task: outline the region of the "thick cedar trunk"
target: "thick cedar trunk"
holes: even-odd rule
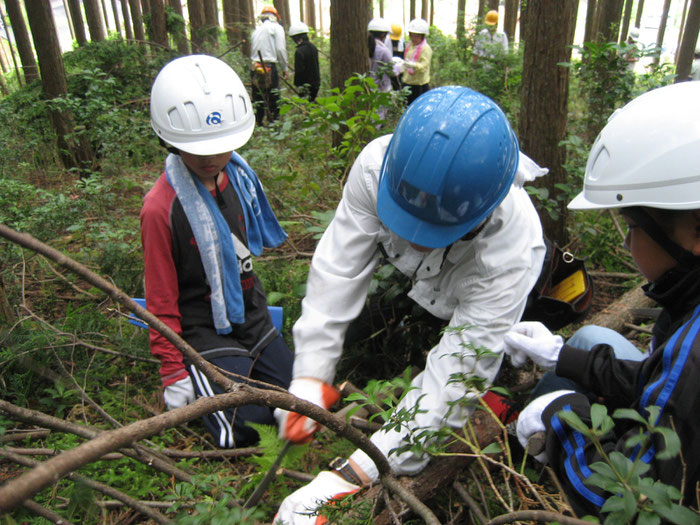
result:
[[[330,7],[331,11],[331,87],[342,89],[346,80],[353,75],[359,73],[366,73],[368,69],[366,28],[368,23],[368,0],[333,0]]]
[[[597,15],[595,40],[599,42],[617,42],[619,33],[622,14],[623,0],[599,0],[597,8]]]
[[[597,0],[588,0],[587,5],[585,24],[584,35],[583,43],[590,42],[594,41],[596,32],[595,24],[596,20]]]
[[[82,12],[79,0],[67,0],[69,14],[74,32],[74,36],[79,46],[81,46],[88,42],[85,30],[85,27],[82,16]]]
[[[205,37],[206,41],[210,46],[214,47],[218,45],[218,31],[219,27],[218,20],[218,6],[216,0],[205,0],[204,3],[205,31]]]
[[[554,184],[566,182],[566,174],[562,166],[565,159],[565,149],[558,144],[566,137],[568,99],[569,69],[558,64],[570,61],[572,26],[575,22],[578,2],[574,0],[529,0],[528,5],[528,18],[526,26],[522,81],[522,98],[519,137],[522,151],[542,166],[550,169],[549,174],[534,184],[548,187],[551,196],[558,192]],[[545,210],[540,215],[545,233],[550,238],[566,245],[566,222],[567,211],[565,203],[560,203],[559,210],[560,217],[554,221]]]
[[[44,0],[25,0],[25,4],[40,68],[43,92],[46,99],[52,99],[65,95],[67,91],[67,82],[55,25],[50,4]],[[87,169],[91,167],[93,155],[88,142],[83,138],[66,138],[72,136],[74,132],[72,115],[68,112],[50,110],[49,114],[56,136],[59,155],[66,168]]]
[[[693,60],[693,56],[700,29],[700,0],[692,0],[688,12],[682,39],[678,55],[678,61],[675,82],[688,81]]]
[[[39,78],[39,74],[30,37],[24,19],[19,0],[6,0],[5,3],[8,15],[11,23],[15,41],[22,65],[22,69],[24,77],[26,83],[29,83]]]
[[[430,19],[429,10],[429,1],[427,0],[422,0],[421,7],[421,18],[427,21]]]
[[[195,53],[199,53],[203,51],[204,37],[205,16],[203,3],[191,1],[187,3],[190,25],[190,31],[192,47],[192,51]]]
[[[164,0],[151,0],[151,12],[150,37],[151,41],[165,48],[169,48],[168,35],[167,35],[164,5]]]
[[[411,20],[412,20],[416,18],[416,0],[410,0],[409,3],[409,16]]]
[[[90,38],[91,41],[96,42],[104,41],[106,37],[106,33],[101,13],[101,9],[97,0],[83,0]]]
[[[509,42],[515,42],[515,34],[517,25],[519,4],[519,0],[506,0],[505,3],[504,16],[503,29],[508,37]]]
[[[143,15],[141,9],[140,0],[128,0],[131,14],[131,18],[133,27],[134,39],[138,41],[145,41],[146,38],[143,23]]]
[[[317,26],[316,24],[315,5],[314,0],[305,0],[305,15],[304,19],[306,20],[306,24],[311,28],[315,30]]]
[[[131,18],[129,12],[127,0],[120,0],[120,2],[125,31],[125,35],[127,40],[133,40],[134,38],[133,27],[131,23]]]

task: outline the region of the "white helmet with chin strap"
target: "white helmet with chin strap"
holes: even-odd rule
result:
[[[191,55],[172,60],[161,69],[152,86],[150,109],[152,127],[158,136],[166,143],[179,150],[196,155],[214,155],[238,149],[248,141],[256,123],[250,99],[243,83],[231,67],[220,59],[205,55]]]
[[[420,34],[427,35],[429,34],[429,24],[423,19],[417,18],[410,21],[407,27],[407,32],[410,33]]]
[[[614,113],[598,136],[590,151],[584,179],[584,190],[568,204],[570,209],[620,208],[638,206],[677,210],[700,209],[700,82],[684,82],[655,89],[636,98]]]

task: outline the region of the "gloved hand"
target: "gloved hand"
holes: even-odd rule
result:
[[[543,432],[546,430],[542,419],[542,414],[546,408],[550,404],[558,398],[564,395],[574,393],[572,390],[558,390],[538,397],[528,404],[520,414],[517,422],[516,431],[518,439],[523,448],[527,451],[528,441],[536,432]],[[533,457],[541,463],[545,463],[547,459],[544,450]]]
[[[403,71],[403,66],[404,62],[402,58],[398,57],[392,57],[392,69],[394,76],[399,76]]]
[[[358,491],[360,487],[349,482],[333,472],[327,471],[322,471],[309,483],[288,496],[282,503],[274,519],[274,525],[319,525],[327,523],[327,519],[321,516],[313,515],[315,509],[325,502],[342,498]]]
[[[195,400],[195,394],[192,381],[189,375],[188,376],[164,388],[163,396],[165,404],[168,410],[171,410],[185,406]]]
[[[301,444],[309,442],[321,425],[312,419],[297,413],[278,408],[273,412],[278,424],[280,438],[296,443]],[[314,378],[297,378],[292,380],[288,391],[297,397],[315,404],[327,410],[339,400],[341,394],[334,387]]]
[[[404,61],[403,64],[403,70],[410,69],[417,67],[418,63],[413,61]]]
[[[563,338],[558,335],[553,335],[541,322],[519,322],[504,335],[504,352],[510,356],[512,364],[517,367],[522,366],[529,359],[544,369],[551,371],[555,369],[559,354],[564,343]]]

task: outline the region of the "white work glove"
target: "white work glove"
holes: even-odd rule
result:
[[[545,426],[542,420],[542,414],[549,404],[561,396],[573,393],[575,392],[571,390],[558,390],[538,397],[528,404],[520,414],[518,418],[516,429],[517,436],[520,443],[526,451],[528,448],[528,441],[532,436],[538,432],[545,432]],[[534,458],[541,463],[547,462],[546,453],[543,451],[535,455]]]
[[[327,518],[313,514],[318,507],[331,500],[340,499],[359,490],[359,486],[351,483],[331,471],[321,471],[313,480],[284,499],[273,521],[275,525],[319,525],[327,523]]]
[[[398,57],[392,57],[392,69],[394,76],[399,76],[403,71],[403,66],[404,62],[402,58]]]
[[[541,322],[520,322],[510,329],[504,336],[504,351],[510,358],[513,365],[519,367],[526,363],[528,358],[545,370],[551,371],[555,369],[559,354],[564,343],[563,338],[558,335],[553,335]]]
[[[165,404],[168,410],[171,410],[185,406],[190,403],[194,402],[195,398],[195,393],[192,381],[189,375],[188,376],[164,388],[163,396]]]
[[[310,442],[314,435],[321,425],[314,420],[300,414],[276,408],[274,414],[278,424],[280,438],[288,440],[294,443],[301,444]],[[320,380],[313,378],[297,378],[292,380],[288,390],[292,394],[327,410],[339,400],[340,394],[337,389]]]
[[[416,68],[418,65],[418,63],[413,61],[404,61],[402,65],[403,66],[403,70],[405,70],[409,68]]]

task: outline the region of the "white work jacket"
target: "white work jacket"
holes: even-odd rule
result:
[[[347,328],[363,308],[372,276],[380,258],[380,242],[391,264],[414,281],[409,296],[432,314],[449,322],[450,327],[469,326],[460,332],[446,332],[437,345],[429,351],[425,369],[413,381],[414,387],[400,405],[413,408],[420,401],[420,408],[427,411],[416,415],[409,427],[437,429],[447,426],[460,427],[473,410],[472,406],[452,406],[454,401],[465,399],[465,387],[459,383],[450,383],[451,374],[477,375],[492,383],[502,361],[502,337],[521,318],[529,293],[540,273],[545,251],[540,220],[522,184],[548,172],[521,153],[515,183],[502,203],[496,208],[483,228],[472,240],[455,242],[445,257],[445,248],[424,253],[414,250],[408,243],[388,230],[379,219],[376,208],[379,176],[383,158],[392,135],[387,135],[369,143],[354,163],[334,218],[323,235],[313,256],[300,318],[294,326],[295,359],[293,377],[314,377],[332,385]],[[415,474],[424,467],[429,459],[408,453],[388,456],[390,451],[405,442],[407,432],[380,432],[371,438],[389,459],[397,474]],[[377,473],[374,464],[359,450],[353,457],[368,474]],[[496,352],[497,356],[476,360],[469,344]]]
[[[253,63],[260,61],[259,52],[262,56],[263,61],[267,64],[276,63],[279,67],[279,71],[283,73],[288,70],[288,57],[286,47],[286,39],[283,27],[279,24],[270,20],[264,20],[253,33],[251,40],[251,59]]]

